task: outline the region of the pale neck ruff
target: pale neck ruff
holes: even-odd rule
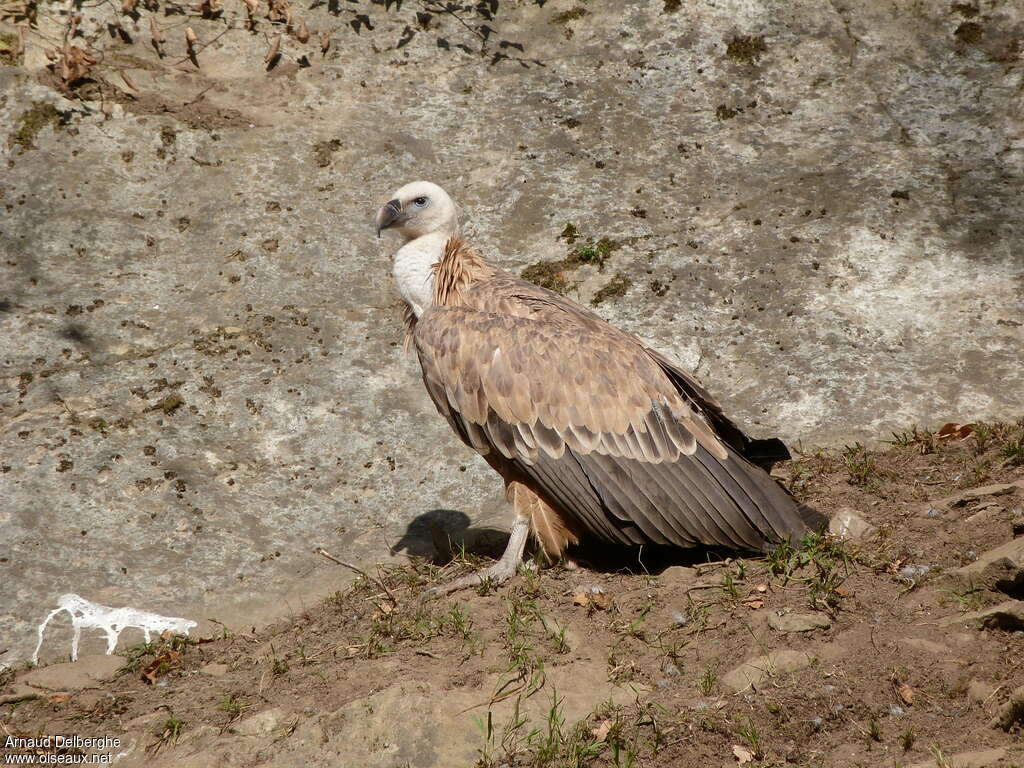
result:
[[[402,296],[409,304],[417,317],[434,304],[434,265],[439,262],[443,254],[445,244],[451,235],[446,232],[435,232],[408,241],[395,253],[392,272]]]

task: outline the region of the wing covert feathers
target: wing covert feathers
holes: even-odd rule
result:
[[[453,237],[435,269],[435,305],[422,313],[410,330],[430,396],[461,439],[482,454],[506,480],[516,510],[527,517],[546,554],[553,559],[584,532],[608,542],[629,545],[653,543],[685,547],[702,545],[761,550],[780,540],[799,536],[808,529],[793,500],[765,472],[742,457],[749,442],[697,380],[631,335],[614,328],[576,303],[490,267],[476,250]]]

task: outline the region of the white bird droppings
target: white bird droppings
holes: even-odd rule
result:
[[[148,644],[152,633],[158,634],[169,631],[179,634],[188,635],[191,629],[197,626],[197,622],[187,619],[164,616],[128,607],[113,608],[93,603],[73,593],[61,595],[58,601],[58,607],[49,613],[38,628],[38,641],[31,661],[37,665],[45,627],[59,612],[65,611],[71,616],[73,631],[71,654],[72,661],[77,661],[79,640],[83,628],[101,629],[107,636],[107,655],[111,655],[123,630],[130,627],[141,629]]]

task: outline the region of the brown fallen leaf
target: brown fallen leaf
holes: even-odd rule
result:
[[[330,32],[322,32],[320,38],[321,53],[325,56],[329,49],[331,44],[331,36]]]
[[[740,765],[748,763],[753,761],[754,757],[753,753],[748,749],[740,745],[732,745],[732,751],[734,756]]]
[[[939,429],[938,433],[939,439],[963,439],[973,433],[975,426],[973,423],[963,424],[948,423]]]
[[[763,583],[760,583],[755,586],[755,590],[760,593],[764,593],[767,592],[768,588],[767,584]]]
[[[69,86],[87,76],[92,66],[98,61],[79,47],[65,43],[61,53],[59,64],[59,76],[64,86]]]
[[[269,65],[278,57],[280,51],[281,41],[281,36],[277,35],[271,44],[264,58],[264,62]]]
[[[149,18],[151,41],[151,43],[159,56],[163,57],[162,45],[165,40],[165,38],[160,28],[156,23],[152,14]]]
[[[605,719],[596,727],[590,730],[596,741],[600,742],[604,742],[612,726],[612,721],[609,719]]]
[[[962,440],[974,432],[974,424],[970,423],[961,425],[956,423],[946,423],[937,431],[937,437],[941,440]]]
[[[159,678],[180,664],[181,652],[168,649],[159,654],[144,667],[140,671],[141,679],[151,685],[155,684]]]
[[[898,683],[895,687],[896,693],[906,706],[913,706],[914,695],[914,691],[907,683],[903,682],[904,683]]]
[[[743,605],[753,610],[759,609],[764,606],[764,601],[759,599],[750,599],[743,601]]]
[[[297,29],[294,34],[295,38],[301,43],[305,43],[309,40],[310,34],[308,27],[304,19],[301,19]]]
[[[602,610],[606,610],[611,607],[612,601],[609,595],[599,588],[592,587],[579,590],[573,594],[572,603],[578,606],[585,607],[592,606],[597,609]]]
[[[70,694],[56,694],[48,698],[51,703],[64,703],[72,698]]]

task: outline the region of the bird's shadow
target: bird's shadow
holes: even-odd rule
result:
[[[391,548],[392,554],[401,553],[414,557],[421,557],[441,566],[463,553],[493,558],[500,557],[508,543],[509,532],[488,526],[473,527],[469,516],[462,511],[447,509],[432,509],[417,516],[408,525],[404,534]],[[645,573],[656,575],[673,566],[693,566],[737,556],[735,552],[705,548],[683,549],[667,546],[626,547],[592,542],[569,547],[567,556],[585,568],[600,573]]]
[[[460,554],[464,553],[494,558],[500,557],[508,542],[509,532],[487,526],[472,527],[470,517],[461,511],[448,509],[432,509],[417,516],[409,523],[405,532],[391,548],[391,554],[402,553],[412,557],[423,557],[439,565],[444,565]]]

